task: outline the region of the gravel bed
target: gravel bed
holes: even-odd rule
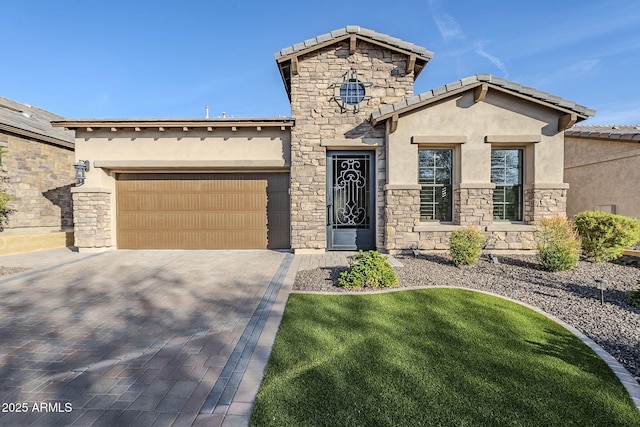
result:
[[[29,270],[32,268],[18,267],[10,267],[0,266],[0,277],[14,274]]]
[[[614,357],[640,382],[640,311],[626,302],[626,292],[638,288],[637,282],[640,278],[640,269],[637,262],[621,259],[621,261],[599,264],[582,261],[572,271],[553,273],[542,270],[534,255],[502,255],[498,257],[499,264],[495,264],[487,257],[483,257],[477,265],[461,268],[454,266],[448,254],[428,254],[417,256],[395,256],[405,267],[396,269],[400,288],[409,288],[419,286],[458,286],[491,292],[535,306],[573,326],[587,335]],[[301,291],[346,292],[335,285],[335,281],[344,267],[326,267],[313,270],[304,270],[297,273],[293,289]],[[608,289],[604,292],[605,302],[602,306],[595,280],[601,278],[608,280]]]

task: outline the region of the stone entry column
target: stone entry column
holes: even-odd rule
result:
[[[111,231],[111,195],[109,190],[92,188],[75,187],[71,189],[73,200],[75,224],[74,229],[75,246],[81,251],[94,250],[102,250],[111,248],[112,244]]]

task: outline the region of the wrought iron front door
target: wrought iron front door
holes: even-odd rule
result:
[[[346,250],[373,249],[375,245],[375,213],[374,182],[375,172],[373,152],[362,151],[348,152],[328,152],[327,157],[327,237],[329,250]]]

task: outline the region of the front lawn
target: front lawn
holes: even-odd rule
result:
[[[252,426],[499,426],[623,426],[640,425],[640,415],[623,387],[605,363],[588,347],[561,326],[523,306],[481,293],[454,289],[425,289],[370,295],[315,295],[291,294],[251,420]]]

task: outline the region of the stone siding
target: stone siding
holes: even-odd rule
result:
[[[538,188],[534,189],[526,189],[524,193],[525,205],[524,219],[527,224],[536,224],[542,218],[556,216],[566,216],[567,196],[567,189],[543,189]]]
[[[80,192],[76,190],[73,193],[73,202],[76,213],[76,221],[74,227],[75,246],[79,248],[108,248],[112,246],[111,233],[111,209],[110,194],[105,192]]]
[[[390,251],[418,248],[420,238],[419,233],[413,231],[414,227],[419,224],[420,218],[419,206],[420,202],[420,190],[416,189],[387,189],[385,193],[385,250]]]
[[[371,111],[386,104],[391,104],[413,95],[413,74],[406,75],[406,57],[358,39],[356,51],[350,55],[348,41],[337,43],[302,56],[298,60],[298,75],[291,75],[291,111],[296,123],[291,135],[291,224],[293,249],[326,249],[326,147],[320,146],[323,139],[351,139],[356,141],[365,138],[385,138],[385,131],[381,128],[373,128],[368,121]],[[341,85],[344,75],[352,69],[358,73],[360,81],[373,84],[367,89],[371,99],[363,101],[358,112],[343,112],[334,98],[335,85]],[[376,162],[378,183],[378,208],[377,217],[378,245],[382,240],[380,233],[384,228],[383,208],[380,204],[383,197],[382,189],[384,185],[384,159],[381,148],[377,150]]]
[[[532,231],[493,231],[485,233],[487,240],[486,239],[485,249],[492,250],[532,250],[536,248],[534,237]]]
[[[454,223],[467,226],[485,226],[493,223],[493,190],[484,188],[458,188],[454,190]]]
[[[393,253],[405,250],[447,250],[450,243],[449,239],[453,229],[457,227],[470,226],[478,227],[486,237],[485,250],[535,250],[534,232],[531,225],[535,225],[540,218],[566,214],[566,189],[528,189],[524,191],[525,208],[523,225],[497,222],[493,222],[493,190],[485,188],[457,188],[454,193],[454,220],[452,225],[444,225],[442,231],[434,230],[440,225],[436,222],[419,222],[419,190],[387,190],[385,211],[386,219],[386,249]],[[414,231],[414,226],[426,226],[430,231]]]
[[[9,207],[13,210],[4,228],[7,232],[69,230],[73,227],[73,210],[70,190],[74,182],[74,150],[9,134],[0,134],[0,143],[3,147],[2,160],[2,172],[5,177],[5,190],[13,197]]]

